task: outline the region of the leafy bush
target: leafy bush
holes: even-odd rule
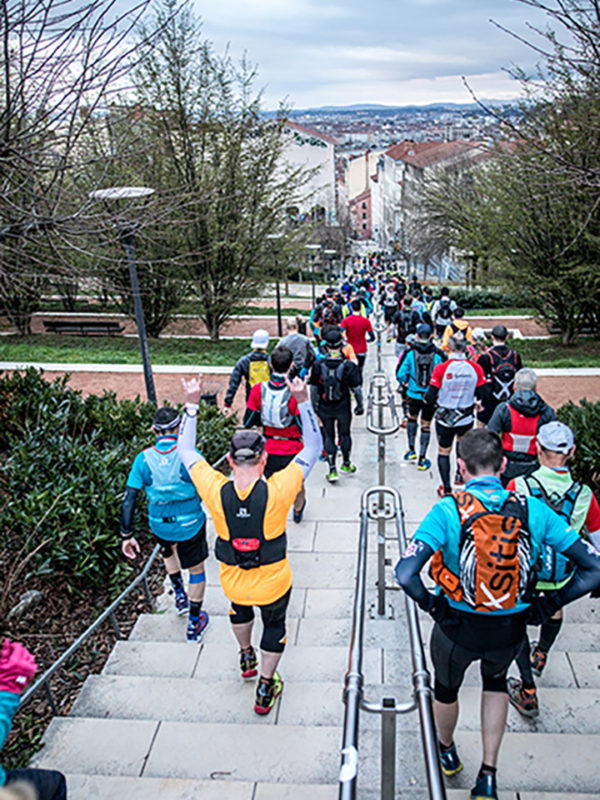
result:
[[[35,566],[38,574],[50,574],[66,578],[71,589],[118,587],[132,568],[122,560],[116,537],[119,527],[120,504],[128,471],[136,454],[154,441],[151,426],[154,407],[140,400],[121,401],[111,392],[83,399],[81,393],[67,387],[67,377],[48,382],[32,368],[22,375],[14,374],[0,378],[0,455],[4,461],[0,481],[0,505],[2,509],[2,560],[33,558],[27,569]],[[224,453],[235,426],[234,421],[225,419],[216,407],[202,404],[198,416],[199,446],[207,459],[212,462]],[[143,526],[140,502],[135,527]]]
[[[569,426],[575,435],[576,449],[573,461],[571,465],[572,473],[578,480],[591,486],[596,496],[600,499],[600,402],[592,402],[583,399],[580,405],[576,405],[571,401],[560,407],[557,412],[558,419]]]
[[[495,309],[515,307],[527,307],[530,305],[527,298],[522,293],[515,294],[497,289],[468,289],[461,287],[452,287],[450,290],[450,296],[459,305],[466,309]]]

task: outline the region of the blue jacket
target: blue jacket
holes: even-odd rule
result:
[[[0,694],[0,751],[10,732],[12,724],[12,719],[18,707],[20,699],[19,695],[11,692],[1,691]],[[3,786],[6,780],[6,773],[0,764],[0,786]]]
[[[424,351],[425,343],[417,342],[402,361],[397,372],[397,380],[402,385],[408,383],[407,392],[408,397],[414,399],[422,400],[428,388],[428,385],[421,387],[417,381],[417,375],[415,349]],[[443,354],[431,344],[427,341],[428,353],[433,348],[434,355],[432,369],[438,364],[443,361]]]

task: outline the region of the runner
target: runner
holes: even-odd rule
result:
[[[298,406],[304,437],[304,448],[291,463],[265,481],[263,477],[267,458],[263,437],[257,431],[239,431],[232,438],[228,460],[233,472],[232,480],[213,469],[195,449],[197,409],[202,389],[202,376],[183,382],[186,405],[178,446],[178,452],[198,491],[210,512],[217,535],[215,553],[220,563],[220,579],[223,590],[231,603],[230,618],[234,634],[240,646],[240,668],[243,679],[257,676],[258,661],[251,640],[255,605],[260,609],[263,625],[261,644],[261,673],[255,696],[254,710],[257,714],[268,715],[284,686],[277,669],[286,641],[286,613],[292,586],[292,575],[287,557],[286,520],[288,512],[317,458],[322,445],[317,420],[309,400],[305,382],[298,378],[286,384]]]
[[[393,282],[389,281],[384,287],[381,293],[380,302],[384,315],[384,321],[386,325],[386,338],[391,342],[391,327],[394,316],[400,307],[401,300]]]
[[[507,463],[505,470],[501,475],[504,486],[513,478],[530,475],[539,465],[537,456],[536,441],[537,432],[541,426],[555,419],[554,410],[536,393],[537,379],[536,373],[532,369],[523,368],[516,374],[514,382],[515,392],[508,402],[504,402],[497,406],[487,426],[490,430],[501,436]]]
[[[579,534],[597,547],[600,543],[600,508],[590,488],[572,479],[567,462],[574,455],[575,447],[573,433],[569,427],[555,420],[540,427],[537,439],[537,452],[541,466],[527,478],[520,477],[508,483],[507,490],[538,498],[559,514]],[[553,616],[541,625],[539,641],[531,648],[527,634],[516,660],[522,679],[508,678],[509,701],[525,717],[537,717],[539,713],[538,699],[533,674],[541,676],[547,662],[548,653],[559,633],[563,619],[563,612],[561,608]],[[573,565],[563,556],[547,546],[541,555],[541,567],[536,574],[536,589],[541,592],[554,591],[561,588],[571,579]]]
[[[4,639],[0,653],[0,750],[7,739],[11,729],[12,719],[18,708],[21,695],[33,677],[37,669],[33,655],[21,644]],[[54,770],[27,768],[4,770],[0,764],[0,793],[5,786],[7,790],[14,789],[13,799],[31,797],[31,790],[35,790],[35,800],[67,800],[67,788],[64,774]],[[28,791],[25,795],[24,785]]]
[[[348,342],[353,348],[357,358],[359,367],[361,374],[361,378],[367,354],[367,333],[371,342],[375,340],[375,336],[373,330],[370,320],[361,314],[361,302],[358,298],[351,302],[351,307],[352,313],[343,320],[340,327],[346,332]]]
[[[432,319],[435,326],[435,334],[437,338],[442,339],[446,330],[447,326],[451,324],[456,306],[455,301],[450,299],[449,294],[449,290],[446,286],[441,289],[441,295],[439,299],[435,301],[434,305],[431,312]]]
[[[233,369],[224,400],[223,415],[228,416],[232,413],[231,408],[237,391],[242,380],[245,379],[245,399],[247,403],[251,388],[258,382],[268,380],[270,376],[268,364],[269,357],[267,350],[269,343],[269,333],[265,330],[259,329],[254,332],[252,340],[252,351],[239,359]]]
[[[459,306],[455,307],[453,319],[445,330],[442,339],[441,348],[445,353],[448,348],[448,343],[451,337],[458,333],[461,333],[468,343],[472,344],[472,330],[470,325],[464,318],[464,309]]]
[[[148,499],[148,524],[161,549],[165,567],[173,590],[176,610],[179,615],[189,613],[186,637],[188,642],[200,642],[209,623],[209,616],[202,608],[206,585],[206,580],[204,563],[208,555],[206,535],[206,517],[200,500],[189,475],[176,452],[181,418],[175,409],[163,406],[154,415],[153,430],[157,437],[155,445],[139,453],[134,461],[128,477],[121,512],[122,553],[129,559],[133,559],[140,553],[140,547],[132,532],[133,516],[138,495],[143,488]],[[189,597],[185,590],[181,572],[182,568],[189,570]]]
[[[486,344],[486,336],[485,331],[481,328],[477,327],[472,330],[472,344],[467,346],[467,358],[473,363],[479,363],[482,356],[487,354],[489,350]]]
[[[429,325],[422,324],[417,327],[417,341],[410,350],[398,369],[397,376],[398,382],[405,387],[408,400],[408,410],[407,433],[409,449],[404,456],[405,461],[416,462],[418,470],[425,471],[431,467],[431,462],[426,456],[430,438],[431,422],[435,412],[435,406],[424,404],[424,397],[428,388],[434,368],[443,361],[443,355],[432,341],[432,332]],[[419,414],[421,419],[420,440],[419,444],[420,448],[418,457],[415,448]]]
[[[421,285],[416,274],[413,274],[410,282],[408,286],[408,292],[412,295],[416,297],[421,295],[422,289]]]
[[[267,457],[264,473],[265,480],[286,467],[302,449],[302,429],[297,405],[287,386],[286,380],[293,367],[293,356],[291,350],[279,344],[272,352],[270,362],[272,373],[269,381],[257,384],[251,389],[243,427],[264,426],[265,450]],[[293,502],[293,518],[295,523],[300,523],[306,506],[304,484]]]
[[[279,341],[278,346],[284,346],[291,350],[293,357],[293,368],[291,377],[298,375],[305,376],[300,373],[309,369],[314,360],[315,356],[310,339],[305,335],[299,332],[297,319],[290,318],[286,320],[286,335]]]
[[[413,600],[435,620],[431,641],[431,655],[435,673],[434,710],[443,773],[452,777],[464,768],[453,740],[459,713],[458,694],[467,666],[480,660],[483,689],[481,701],[482,763],[470,796],[472,800],[497,800],[496,775],[497,759],[505,726],[508,706],[507,671],[523,641],[527,623],[548,619],[560,608],[600,585],[600,554],[581,539],[576,532],[542,502],[504,491],[499,479],[503,456],[500,438],[484,428],[467,433],[459,444],[459,465],[466,482],[465,490],[443,499],[427,514],[395,569],[396,580]],[[545,544],[562,553],[577,566],[572,579],[561,590],[529,600],[528,586],[535,564]],[[422,569],[432,556],[431,573],[438,586],[435,595],[428,592],[419,575]]]
[[[324,359],[315,363],[311,371],[310,384],[314,387],[313,394],[315,408],[323,426],[325,449],[329,466],[327,479],[331,484],[340,478],[336,467],[337,439],[342,452],[343,462],[339,470],[344,474],[356,473],[356,466],[350,462],[352,442],[350,431],[352,419],[350,392],[359,389],[361,384],[361,375],[358,366],[344,357],[341,350],[344,342],[335,328],[327,332],[325,342],[326,355]]]
[[[456,334],[449,339],[448,346],[449,360],[436,366],[433,371],[429,387],[424,397],[424,403],[429,406],[436,405],[436,430],[438,441],[438,468],[442,482],[437,491],[440,497],[451,494],[450,467],[450,455],[455,438],[458,440],[474,426],[474,412],[476,401],[485,398],[488,389],[483,372],[479,366],[468,361],[466,357],[466,341],[462,335]],[[457,469],[456,482],[463,483],[460,473]]]
[[[491,390],[487,403],[478,418],[485,424],[489,421],[496,407],[502,402],[508,401],[514,392],[514,379],[516,374],[522,367],[521,357],[518,352],[509,348],[506,344],[508,336],[508,330],[504,325],[498,324],[492,328],[492,346],[487,353],[480,356],[479,362],[488,380],[491,384]]]

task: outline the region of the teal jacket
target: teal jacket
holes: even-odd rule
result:
[[[0,751],[10,732],[12,724],[12,719],[18,707],[20,699],[19,694],[3,691],[0,694]],[[0,786],[3,786],[6,780],[6,773],[0,764]]]

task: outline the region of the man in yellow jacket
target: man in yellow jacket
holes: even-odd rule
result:
[[[446,352],[448,348],[448,344],[451,337],[460,332],[471,345],[473,342],[472,329],[469,323],[464,318],[464,309],[458,305],[454,311],[452,322],[446,326],[443,336],[441,346],[442,351]]]

